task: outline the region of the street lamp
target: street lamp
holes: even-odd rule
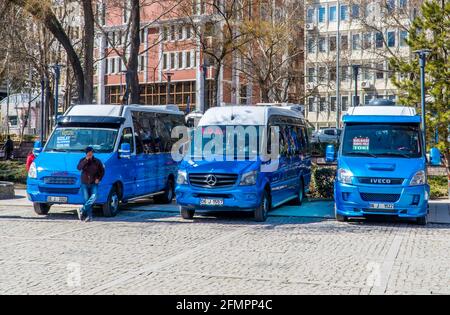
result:
[[[426,132],[425,103],[426,93],[425,88],[426,90],[425,83],[425,74],[426,58],[432,51],[429,49],[423,49],[414,51],[419,57],[420,63],[420,70],[421,92],[421,101],[422,121],[422,125],[425,150],[426,148]]]
[[[63,66],[64,65],[56,64],[50,67],[53,69],[55,77],[55,86],[54,105],[54,124],[56,127],[58,115],[59,101],[59,86],[61,74],[61,69]]]
[[[360,66],[360,65],[356,65],[358,64],[352,66],[353,69],[355,89],[355,94],[353,102],[353,106],[359,106],[358,89],[358,78]]]

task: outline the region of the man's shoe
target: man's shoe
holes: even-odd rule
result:
[[[82,209],[83,208],[78,208],[77,210],[78,218],[81,222],[82,220],[83,222],[84,216]]]
[[[92,222],[92,218],[93,217],[89,216],[85,218],[86,219],[83,221],[87,223]]]

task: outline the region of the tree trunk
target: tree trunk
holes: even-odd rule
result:
[[[77,84],[78,92],[78,98],[79,102],[83,102],[85,93],[84,87],[85,77],[81,63],[79,58],[70,40],[61,24],[49,7],[41,3],[34,3],[34,5],[29,5],[29,2],[25,0],[9,0],[10,2],[23,8],[29,12],[32,16],[41,21],[44,25],[53,35],[63,47],[66,52],[73,69]]]
[[[140,91],[138,71],[139,58],[140,44],[141,46],[140,37],[140,0],[131,0],[131,33],[130,57],[129,57],[127,69],[129,73],[129,85],[131,100],[131,104],[140,104]]]
[[[220,106],[218,98],[219,96],[218,94],[219,90],[219,86],[220,82],[219,82],[221,70],[221,66],[222,66],[221,62],[217,62],[216,68],[214,76],[214,84],[213,99],[213,103],[212,105],[216,107],[219,106]],[[204,89],[205,89],[204,93],[207,93],[206,88],[206,83]]]
[[[94,15],[92,5],[92,0],[83,0],[84,22],[84,73],[85,77],[84,88],[84,93],[82,101],[83,103],[90,104],[92,103],[94,97],[93,92],[94,86],[93,82],[94,72],[94,42],[95,34]]]

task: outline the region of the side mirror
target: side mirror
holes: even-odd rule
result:
[[[327,163],[331,163],[335,161],[335,149],[334,145],[328,145],[326,148],[326,156],[325,158]]]
[[[33,154],[36,156],[37,156],[42,152],[43,148],[41,141],[36,141],[34,144],[33,150]]]
[[[441,154],[440,150],[436,148],[432,148],[430,151],[430,164],[434,166],[440,166],[441,164]]]
[[[122,143],[120,148],[119,151],[119,158],[124,159],[130,159],[131,157],[131,147],[129,143]]]

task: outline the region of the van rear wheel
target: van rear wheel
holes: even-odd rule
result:
[[[171,203],[175,195],[175,186],[174,182],[172,178],[170,178],[167,183],[167,187],[165,189],[163,194],[155,196],[154,199],[155,202],[161,204],[167,204]]]
[[[35,213],[38,215],[46,215],[49,213],[51,206],[50,204],[42,203],[34,203],[33,205]]]
[[[120,207],[120,197],[117,189],[114,185],[108,196],[107,202],[102,206],[103,213],[104,217],[115,217],[119,211]]]
[[[297,197],[294,199],[292,204],[296,205],[301,206],[304,198],[305,194],[304,182],[302,178],[300,178],[299,183],[299,189],[297,193]]]
[[[183,219],[190,220],[192,220],[193,219],[195,214],[195,210],[183,207],[181,207],[180,212],[181,215]]]
[[[427,216],[422,216],[424,217],[420,217],[416,219],[416,223],[421,226],[426,226],[428,222],[427,220]]]

